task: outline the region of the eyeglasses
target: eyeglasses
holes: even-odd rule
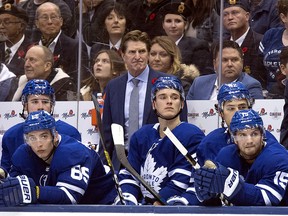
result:
[[[7,26],[11,24],[22,23],[19,21],[11,21],[8,19],[3,19],[5,20],[0,19],[0,24],[4,25],[2,26]]]
[[[53,22],[57,21],[62,17],[55,15],[50,15],[52,16],[44,15],[39,17],[38,16],[38,20],[45,21],[46,23],[49,19]]]

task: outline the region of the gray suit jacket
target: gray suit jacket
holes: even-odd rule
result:
[[[187,100],[209,100],[212,94],[214,87],[215,82],[217,78],[217,74],[215,73],[216,74],[211,74],[202,76],[195,78],[192,85],[189,90],[187,97]],[[242,73],[238,80],[236,80],[241,82],[246,86],[250,93],[252,98],[257,99],[263,99],[262,88],[260,82],[255,79],[247,74],[243,72]]]

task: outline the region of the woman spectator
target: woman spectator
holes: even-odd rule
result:
[[[108,1],[103,4],[103,9],[99,15],[99,29],[100,41],[98,41],[92,46],[91,53],[91,59],[94,59],[95,54],[99,52],[100,50],[105,49],[113,49],[118,52],[119,48],[120,48],[121,40],[123,36],[127,31],[128,30],[129,22],[125,13],[126,13],[124,6],[122,4],[112,1]]]
[[[201,75],[206,74],[214,73],[212,62],[212,57],[210,53],[209,46],[208,42],[195,38],[188,37],[184,36],[186,27],[188,26],[188,19],[192,12],[190,8],[182,2],[178,3],[169,3],[162,7],[160,11],[162,17],[162,26],[166,33],[168,37],[172,39],[176,44],[179,48],[181,53],[182,59],[182,63],[189,65],[194,64],[199,70]]]
[[[262,41],[260,42],[259,49],[263,56],[264,65],[267,71],[267,89],[268,93],[265,98],[276,98],[274,99],[284,98],[284,91],[285,87],[281,81],[286,77],[281,72],[279,67],[280,65],[280,58],[279,56],[283,47],[288,46],[288,0],[278,0],[278,7],[279,15],[281,20],[285,27],[272,28],[267,31],[264,35]]]
[[[188,28],[185,34],[185,36],[192,37],[200,39],[207,41],[210,45],[219,39],[220,22],[220,18],[215,9],[216,4],[215,0],[186,0],[186,3],[192,10],[193,11],[190,18],[190,23]]]
[[[179,48],[176,45],[168,36],[156,36],[151,43],[151,47],[149,55],[149,65],[152,69],[174,75],[178,77],[181,80],[185,93],[187,93],[195,77],[199,76],[199,72],[197,68],[193,65],[189,65],[181,64],[181,56]]]
[[[103,50],[99,52],[98,52],[95,58],[93,66],[93,73],[90,77],[83,81],[83,86],[80,91],[83,98],[83,100],[88,101],[92,100],[92,94],[95,94],[95,96],[99,93],[105,93],[105,88],[108,82],[115,77],[119,76],[121,72],[125,71],[126,69],[124,63],[122,59],[115,51],[111,50]]]

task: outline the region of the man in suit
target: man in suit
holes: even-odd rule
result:
[[[71,101],[76,100],[77,88],[71,77],[60,68],[54,68],[53,66],[54,60],[52,52],[48,48],[44,46],[38,45],[33,45],[27,52],[25,58],[25,63],[24,67],[25,73],[26,74],[19,77],[18,87],[11,101],[18,101],[21,99],[22,91],[29,80],[38,79],[43,79],[48,81],[54,89],[55,93],[55,97],[57,101]]]
[[[158,122],[156,113],[153,111],[151,101],[151,89],[154,82],[159,76],[167,76],[167,74],[152,70],[148,65],[148,54],[150,50],[150,40],[148,34],[135,29],[134,31],[129,32],[122,38],[120,49],[121,49],[122,57],[128,69],[128,73],[125,74],[110,81],[106,87],[106,96],[104,104],[103,118],[104,134],[106,148],[111,157],[116,170],[120,169],[120,164],[114,151],[114,146],[111,134],[111,124],[116,123],[123,126],[125,135],[125,147],[128,152],[129,145],[129,139],[132,134],[128,133],[131,122],[129,119],[129,102],[133,87],[133,78],[139,80],[138,86],[139,90],[139,109],[138,128],[145,124],[154,123]],[[187,120],[187,107],[184,107],[184,111],[182,113],[182,120]]]
[[[56,4],[49,2],[45,2],[38,7],[36,11],[36,27],[40,30],[42,35],[39,44],[48,47],[52,52],[54,56],[54,68],[62,68],[67,74],[73,78],[74,82],[76,82],[78,78],[78,49],[79,45],[78,40],[68,37],[61,29],[63,25],[63,19],[59,8]],[[88,55],[87,48],[83,42],[82,44],[82,55],[81,59],[82,63],[81,72],[81,80],[89,77],[88,66],[89,59]]]
[[[213,51],[213,62],[216,73],[198,77],[194,80],[192,85],[189,90],[187,97],[187,100],[216,100],[217,98],[218,90],[222,84],[231,82],[236,81],[240,81],[245,85],[249,92],[252,98],[257,99],[263,99],[262,88],[260,82],[250,76],[246,73],[242,71],[243,67],[243,54],[242,50],[236,42],[228,40],[224,41],[223,40],[222,59],[220,59],[219,52],[219,44],[216,45]],[[220,62],[222,65],[222,71],[218,71],[219,66]]]
[[[267,80],[266,70],[263,63],[263,57],[259,53],[259,45],[262,38],[264,36],[256,32],[250,28],[249,19],[250,21],[250,5],[248,0],[240,0],[235,3],[231,1],[224,1],[223,20],[224,27],[227,29],[230,34],[230,37],[226,38],[234,41],[238,43],[241,48],[243,52],[243,67],[245,72],[253,77],[258,80],[261,84],[263,88],[266,88]]]
[[[1,22],[0,29],[0,61],[6,65],[10,71],[14,73],[18,77],[24,74],[24,58],[28,48],[31,44],[28,37],[26,37],[24,33],[28,22],[28,17],[26,11],[13,5],[13,4],[8,3],[3,5],[0,9],[0,18]]]

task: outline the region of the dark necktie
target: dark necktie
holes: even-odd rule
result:
[[[134,85],[131,93],[129,105],[129,116],[128,139],[128,146],[132,135],[135,131],[139,129],[139,88],[138,86],[139,82],[140,81],[134,78],[133,77],[132,81]]]
[[[8,47],[5,51],[5,64],[7,65],[8,64],[10,59],[11,49],[9,48]]]

